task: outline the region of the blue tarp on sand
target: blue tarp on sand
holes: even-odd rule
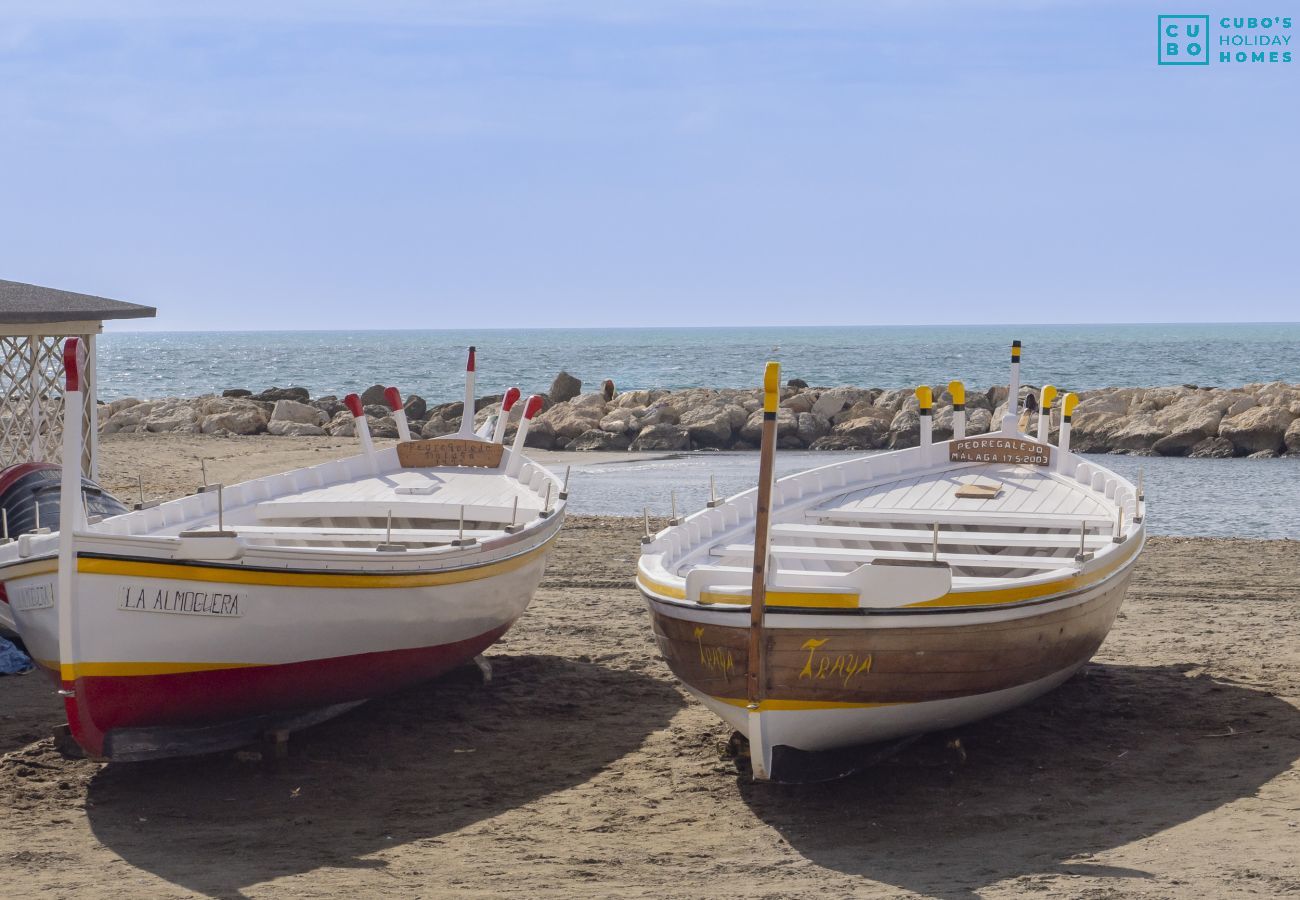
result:
[[[4,637],[0,637],[0,675],[19,674],[25,674],[33,668],[32,660],[22,651]]]

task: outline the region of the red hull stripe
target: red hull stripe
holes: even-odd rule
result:
[[[473,638],[431,647],[385,651],[276,665],[242,667],[156,675],[118,676],[84,676],[63,685],[76,691],[66,703],[74,737],[93,756],[102,756],[104,734],[115,728],[167,725],[213,724],[265,713],[313,708],[390,693],[440,675],[490,646],[510,627],[511,622]]]

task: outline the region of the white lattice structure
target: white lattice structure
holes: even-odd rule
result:
[[[81,337],[90,352],[84,381],[82,410],[84,439],[81,460],[82,472],[93,479],[97,477],[96,340],[105,319],[151,317],[156,313],[153,308],[90,296],[0,280],[0,469],[24,462],[62,462],[63,384],[62,346],[66,337]]]
[[[63,417],[63,370],[61,355],[64,338],[75,334],[93,348],[96,334],[62,331],[57,334],[15,334],[0,332],[0,459],[4,466],[26,461],[61,462],[61,441]],[[82,472],[93,478],[96,438],[94,371],[92,354],[89,384],[85,393],[82,412],[85,439],[82,457]]]

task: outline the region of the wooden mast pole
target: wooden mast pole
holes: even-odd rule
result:
[[[749,638],[747,697],[751,709],[756,709],[763,698],[765,661],[763,651],[763,636],[767,570],[770,542],[769,532],[771,500],[774,478],[774,462],[777,439],[777,413],[779,401],[780,364],[770,361],[766,366],[764,377],[763,415],[760,451],[760,465],[755,517],[753,576],[751,588],[751,614]]]

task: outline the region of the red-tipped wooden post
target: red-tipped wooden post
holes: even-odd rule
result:
[[[496,423],[492,440],[496,443],[503,443],[510,412],[521,397],[521,390],[517,387],[511,387],[506,392],[501,403],[501,410]]]
[[[66,339],[63,351],[65,378],[62,462],[60,493],[60,525],[58,547],[57,593],[60,679],[70,723],[75,722],[78,715],[74,694],[75,666],[77,659],[74,632],[77,603],[76,590],[77,562],[74,531],[83,524],[83,504],[81,474],[83,431],[83,384],[88,358],[84,343],[77,337]]]
[[[392,412],[397,428],[400,442],[411,441],[411,435],[408,421],[404,409],[399,390],[391,386],[385,389],[384,395],[386,403]]]
[[[510,477],[517,477],[523,463],[523,453],[527,433],[531,426],[531,422],[543,406],[543,398],[538,395],[531,395],[526,401],[523,412],[512,447],[509,461],[505,474]]]
[[[353,393],[346,396],[343,401],[354,417],[354,431],[360,442],[363,454],[369,463],[372,471],[377,471],[377,461],[373,443],[363,405],[360,398],[357,394]]]
[[[465,395],[462,413],[462,420],[458,435],[464,437],[473,437],[475,408],[476,348],[471,345],[468,349],[465,384]]]

